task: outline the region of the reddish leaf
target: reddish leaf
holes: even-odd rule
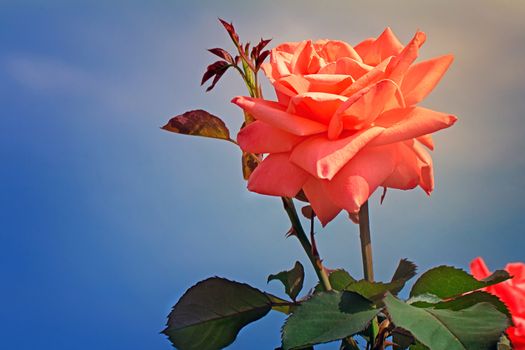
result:
[[[261,52],[264,48],[265,47],[270,43],[272,39],[262,39],[261,37],[261,41],[258,43],[257,47],[259,52]]]
[[[225,61],[216,61],[207,67],[207,69],[203,76],[201,81],[201,85],[202,85],[208,80],[219,72],[224,71],[229,67],[229,64]]]
[[[303,207],[302,206],[301,211],[304,217],[308,219],[313,219],[311,218],[315,217],[315,214],[311,206],[309,205],[307,205]]]
[[[231,141],[229,131],[224,122],[219,118],[203,110],[192,110],[172,118],[162,129],[172,132],[182,134],[199,136],[220,139]]]
[[[209,49],[208,51],[214,54],[232,64],[234,63],[234,61],[232,57],[226,50],[219,48],[212,48],[214,49]]]
[[[207,92],[213,89],[222,76],[226,71],[228,67],[225,67],[227,68],[216,73],[214,80],[213,80],[211,85],[206,89],[206,93]]]
[[[259,56],[264,47],[272,40],[270,39],[265,40],[261,38],[260,42],[255,46],[253,47],[251,55],[256,60]]]
[[[239,44],[239,36],[238,36],[232,23],[229,23],[220,18],[218,19],[227,31],[233,41],[236,45],[237,47]]]
[[[271,51],[267,50],[263,52],[258,56],[256,60],[256,70],[259,70],[261,65],[268,56],[271,53],[269,52]]]
[[[295,199],[296,199],[303,202],[308,203],[309,201],[305,194],[303,190],[301,189],[295,197]]]

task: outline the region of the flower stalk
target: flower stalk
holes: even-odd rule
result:
[[[367,281],[372,282],[374,281],[373,261],[372,254],[372,249],[370,227],[369,211],[368,200],[361,207],[358,215],[359,217],[359,224],[360,240],[364,277]],[[372,349],[375,345],[375,341],[379,331],[379,327],[377,318],[374,318],[370,325],[370,340],[369,345]]]
[[[270,40],[263,40],[253,49],[251,55],[249,53],[249,44],[243,46],[239,41],[239,39],[232,25],[220,20],[229,33],[238,51],[239,55],[234,59],[228,54],[231,59],[230,65],[236,69],[240,74],[246,86],[251,97],[258,98],[262,98],[262,90],[258,81],[258,73],[260,65],[269,52],[262,52],[263,48],[267,45]],[[326,291],[332,290],[328,277],[323,265],[316,247],[309,240],[303,228],[293,202],[291,198],[282,197],[283,204],[292,225],[292,232],[299,240],[313,266],[321,284]],[[254,120],[252,116],[245,111],[245,123],[246,125]],[[257,159],[262,160],[261,154],[253,154]],[[241,62],[242,68],[236,63]],[[313,231],[312,234],[312,241],[313,239]],[[252,60],[248,57],[251,56]]]
[[[308,257],[317,275],[319,280],[325,291],[331,291],[332,289],[327,273],[322,264],[322,262],[316,248],[315,251],[303,228],[292,199],[286,197],[282,197],[284,208],[288,215],[292,226],[292,234],[296,236],[300,242]]]
[[[373,282],[374,280],[371,237],[370,230],[368,200],[361,206],[359,213],[359,224],[360,238],[362,258],[362,262],[363,266],[364,276],[367,281]]]

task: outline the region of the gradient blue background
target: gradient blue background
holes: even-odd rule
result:
[[[466,267],[471,259],[481,254],[493,269],[503,267],[507,262],[525,260],[524,248],[525,96],[525,25],[525,6],[520,1],[395,1],[191,1],[152,1],[0,1],[0,348],[9,350],[42,349],[170,349],[170,345],[160,334],[167,313],[186,288],[207,276],[220,275],[283,295],[277,283],[266,286],[266,275],[291,267],[297,258],[306,264],[309,286],[315,281],[297,241],[283,238],[289,226],[278,199],[248,194],[239,169],[239,151],[230,143],[171,134],[158,129],[173,115],[199,106],[223,117],[235,132],[241,123],[241,112],[228,102],[233,96],[245,93],[238,77],[229,72],[214,91],[206,94],[199,84],[204,67],[214,59],[205,49],[218,46],[232,48],[216,20],[218,16],[233,21],[245,41],[272,36],[275,43],[308,38],[335,38],[354,44],[367,37],[378,35],[388,24],[405,43],[418,28],[429,34],[422,58],[451,52],[457,57],[452,69],[423,105],[458,115],[456,126],[436,136],[436,190],[430,199],[421,191],[390,191],[384,204],[379,207],[377,194],[371,201],[373,239],[377,278],[388,279],[400,257],[410,258],[423,269],[443,263]],[[357,229],[342,215],[318,234],[318,245],[328,267],[345,267],[358,277],[361,269]],[[282,315],[273,313],[242,331],[232,349],[272,349],[278,345]]]

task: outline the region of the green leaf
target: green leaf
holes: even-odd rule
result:
[[[408,280],[412,278],[416,273],[417,266],[406,259],[402,259],[399,263],[398,267],[395,272],[391,282],[386,283],[382,282],[372,282],[365,280],[361,280],[356,282],[352,282],[343,290],[356,292],[368,299],[372,301],[377,302],[381,300],[386,292],[388,291],[395,295],[397,295],[402,289]]]
[[[395,272],[391,280],[391,284],[399,281],[403,281],[402,286],[401,284],[397,287],[391,289],[391,294],[397,295],[401,291],[404,286],[406,282],[415,276],[417,271],[417,266],[412,262],[407,259],[401,259]]]
[[[496,271],[490,276],[483,280],[479,281],[466,272],[460,269],[448,266],[441,266],[432,269],[424,273],[415,283],[410,293],[411,297],[426,293],[433,294],[443,299],[447,299],[459,295],[505,281],[511,277],[506,271],[500,270]]]
[[[265,293],[270,300],[272,304],[272,310],[274,310],[288,315],[292,313],[296,304],[293,302],[291,302],[273,295],[269,293]]]
[[[297,260],[295,264],[291,270],[285,271],[280,272],[274,275],[274,274],[268,276],[268,282],[273,280],[277,280],[281,281],[285,288],[285,292],[291,299],[295,301],[297,296],[301,290],[303,286],[304,276],[304,269],[302,264]]]
[[[200,282],[186,291],[174,307],[168,317],[167,327],[161,332],[168,336],[173,345],[177,348],[187,350],[214,350],[223,348],[232,343],[242,327],[265,316],[271,309],[271,302],[266,294],[246,284],[230,281],[222,278],[214,277]]]
[[[185,112],[181,115],[176,116],[169,120],[167,124],[162,127],[162,129],[172,132],[182,134],[199,136],[212,138],[221,139],[233,142],[230,137],[229,131],[224,122],[219,118],[206,111],[200,109]]]
[[[329,276],[329,280],[331,284],[333,289],[340,291],[344,291],[345,287],[352,283],[355,283],[356,281],[348,272],[342,269],[338,269],[331,272]]]
[[[422,344],[418,342],[415,343],[417,344],[414,344],[410,345],[409,349],[412,350],[428,350],[429,348]]]
[[[494,349],[500,337],[509,325],[508,318],[491,304],[483,302],[458,311],[446,309],[420,308],[407,304],[388,293],[384,300],[386,311],[395,325],[411,332],[414,337],[420,342],[433,350],[487,350]]]
[[[373,307],[371,302],[356,293],[332,291],[333,292],[322,292],[315,294],[296,308],[295,312],[288,318],[283,328],[282,335],[282,343],[285,350],[302,348],[308,346],[342,339],[357,333],[365,329],[372,319],[378,314],[379,310]]]
[[[472,306],[479,303],[483,302],[492,304],[497,310],[504,314],[510,319],[512,317],[510,312],[504,303],[496,296],[486,292],[481,291],[477,291],[459,297],[449,301],[443,301],[436,304],[431,307],[438,309],[447,309],[456,311],[464,309]]]
[[[424,293],[424,294],[417,295],[410,298],[406,301],[409,304],[419,307],[429,307],[433,306],[433,305],[443,301],[444,300],[432,294],[428,293]]]
[[[386,292],[391,290],[395,290],[399,289],[400,284],[401,286],[405,282],[393,282],[389,283],[377,282],[370,282],[366,280],[360,280],[346,287],[345,291],[355,292],[368,299],[374,302],[377,302],[381,300]]]
[[[338,269],[330,272],[328,277],[331,285],[334,290],[339,291],[343,291],[349,284],[357,282],[347,271],[342,269]],[[322,285],[318,283],[315,288],[315,291],[318,292],[325,291]]]
[[[391,282],[386,283],[382,282],[370,282],[364,279],[357,281],[350,276],[345,270],[334,270],[329,276],[333,289],[355,292],[370,300],[375,302],[380,301],[386,292],[389,291],[396,295],[404,286],[407,281],[415,275],[416,271],[416,265],[406,259],[402,259],[399,264],[395,272]]]

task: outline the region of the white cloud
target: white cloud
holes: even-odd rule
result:
[[[60,60],[47,57],[31,55],[18,54],[16,55],[11,55],[3,60],[3,65],[9,76],[24,88],[46,93],[62,93],[70,91],[81,91],[88,87],[92,86],[95,82],[88,72],[76,66],[72,65]]]

